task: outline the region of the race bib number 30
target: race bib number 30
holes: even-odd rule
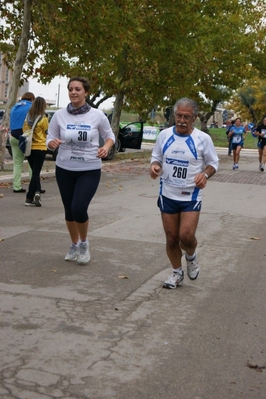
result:
[[[169,184],[180,187],[186,187],[187,177],[189,162],[189,161],[180,160],[168,158],[166,158],[166,162],[164,166],[164,178]]]
[[[72,142],[75,143],[90,143],[91,141],[91,127],[92,126],[88,125],[68,124],[66,128],[65,135],[65,139],[66,143]]]

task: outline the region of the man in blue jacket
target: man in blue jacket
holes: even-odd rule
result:
[[[10,144],[12,149],[13,165],[13,193],[23,193],[27,191],[22,188],[21,181],[21,176],[23,169],[24,154],[22,152],[19,148],[19,138],[23,133],[22,129],[24,122],[26,116],[35,98],[34,94],[30,92],[26,92],[22,97],[21,100],[16,103],[11,110],[10,117],[10,129],[11,133],[10,140]]]

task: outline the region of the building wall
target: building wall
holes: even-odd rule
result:
[[[1,52],[0,53],[0,103],[4,104],[7,102],[11,85],[13,76],[13,72],[7,68],[3,61],[3,56]],[[29,84],[30,83],[26,82],[19,88],[18,95],[18,100],[25,92],[29,91]]]
[[[12,71],[8,70],[8,69],[4,63],[2,54],[0,51],[0,102],[5,103],[7,102],[9,92],[10,84],[13,75]]]

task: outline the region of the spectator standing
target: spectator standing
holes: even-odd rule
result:
[[[13,163],[13,193],[24,193],[27,191],[22,188],[21,180],[21,176],[23,168],[24,155],[19,148],[19,138],[23,133],[22,128],[27,114],[29,110],[32,105],[32,102],[35,98],[34,94],[30,92],[26,92],[18,102],[12,107],[10,115],[10,129],[11,133],[10,139],[10,143],[12,151]],[[29,174],[31,177],[31,171],[29,168]]]
[[[261,152],[261,159],[259,167],[260,171],[264,171],[265,167],[266,157],[266,116],[264,116],[261,124],[257,126],[255,133],[254,131],[255,135],[258,137],[259,143],[258,141],[259,157],[260,155],[260,150]],[[259,144],[260,142],[260,146],[259,148]]]
[[[47,145],[50,150],[54,150],[58,147],[58,154],[56,160],[56,178],[64,207],[66,224],[71,240],[71,245],[69,251],[65,257],[65,261],[76,261],[80,264],[85,264],[89,262],[90,258],[89,243],[87,239],[89,223],[88,208],[91,201],[96,192],[100,180],[102,163],[101,158],[105,158],[115,142],[115,137],[108,120],[102,111],[92,107],[85,101],[89,93],[90,85],[87,79],[80,77],[72,77],[67,85],[70,102],[66,108],[56,111],[49,125],[47,141]],[[99,135],[103,138],[104,142],[103,146],[99,148]]]
[[[32,171],[32,174],[27,193],[26,197],[25,206],[34,206],[39,207],[42,205],[41,198],[41,190],[40,175],[41,171],[45,158],[47,150],[46,144],[46,140],[48,129],[48,119],[45,113],[46,106],[46,102],[44,98],[40,97],[36,97],[26,117],[23,127],[23,131],[29,130],[32,126],[36,118],[38,121],[33,132],[31,154],[27,158],[27,159]]]
[[[229,132],[233,125],[234,125],[234,121],[233,119],[229,125],[228,124],[226,128],[226,132],[228,143],[228,155],[230,156],[232,152],[232,137],[228,137]]]
[[[236,118],[234,124],[231,128],[228,134],[228,138],[232,138],[233,162],[233,170],[237,170],[239,167],[240,152],[244,145],[244,141],[248,133],[242,124],[241,119],[240,117]]]
[[[209,178],[215,173],[218,168],[219,160],[212,141],[209,135],[193,127],[198,114],[198,104],[189,98],[183,98],[178,100],[174,106],[175,126],[162,130],[158,136],[152,154],[150,172],[151,178],[155,179],[160,176],[160,190],[157,204],[161,212],[162,222],[166,237],[166,252],[174,271],[164,283],[162,287],[173,289],[182,284],[184,277],[181,261],[183,251],[184,251],[187,265],[187,274],[192,281],[198,277],[200,269],[196,254],[197,240],[195,235],[200,215],[202,196],[202,191],[205,187]]]

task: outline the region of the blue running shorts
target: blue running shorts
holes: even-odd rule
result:
[[[181,201],[170,199],[162,195],[158,197],[157,205],[162,213],[171,214],[175,214],[183,212],[200,212],[202,203],[202,201]]]

